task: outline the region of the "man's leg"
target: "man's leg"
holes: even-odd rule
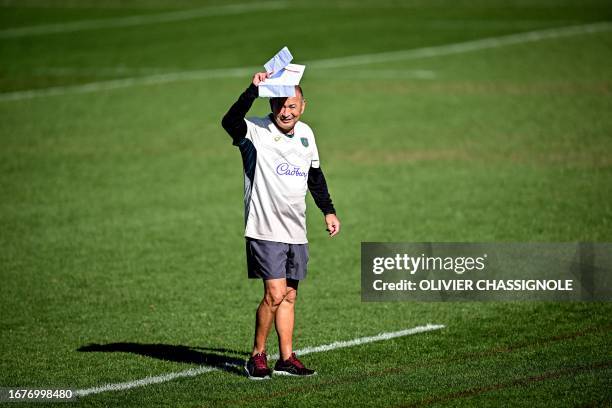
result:
[[[254,343],[252,354],[253,356],[259,353],[265,352],[266,346],[266,341],[271,327],[279,308],[286,296],[287,292],[287,281],[284,277],[280,279],[272,279],[264,280],[264,296],[257,310],[256,317],[256,325]],[[292,315],[291,328],[293,325],[293,317]]]
[[[277,332],[281,359],[285,360],[289,358],[293,352],[292,341],[294,326],[294,306],[297,295],[298,280],[287,279],[285,297],[277,309],[275,317],[275,327]]]
[[[306,267],[308,260],[308,249],[307,244],[290,245],[287,257],[286,271],[287,275],[286,292],[285,297],[276,312],[276,330],[278,334],[280,357],[277,361],[274,367],[274,375],[299,376],[311,376],[316,374],[315,370],[309,369],[298,359],[293,351],[294,312],[299,280],[304,279],[306,275]]]

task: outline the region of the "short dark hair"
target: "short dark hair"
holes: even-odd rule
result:
[[[272,99],[271,97],[269,101],[271,109],[273,109],[273,106],[274,104],[277,100],[286,99],[286,97],[273,97]],[[300,85],[296,85],[296,90],[298,90],[301,95],[302,99],[303,101],[304,99],[304,94],[301,86]]]

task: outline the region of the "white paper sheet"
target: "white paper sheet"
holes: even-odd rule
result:
[[[276,73],[271,77],[260,83],[258,87],[260,97],[286,97],[295,96],[295,86],[299,84],[305,69],[305,65],[293,64],[289,64],[280,71]]]
[[[293,57],[288,48],[285,46],[264,65],[265,71],[271,74],[275,74],[278,73],[284,68],[292,61]]]

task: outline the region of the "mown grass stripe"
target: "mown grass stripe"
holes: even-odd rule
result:
[[[215,6],[156,14],[140,15],[101,19],[83,20],[79,21],[11,28],[0,30],[0,39],[5,39],[29,36],[43,35],[99,29],[128,27],[162,23],[182,21],[206,17],[218,16],[236,14],[261,10],[280,10],[288,7],[289,3],[284,1],[272,1],[243,4],[239,4]]]
[[[333,68],[364,65],[377,63],[426,58],[464,53],[480,50],[565,37],[612,30],[612,22],[601,22],[590,24],[533,31],[496,37],[487,38],[459,43],[446,45],[371,54],[367,54],[337,58],[306,61],[307,66],[318,69]],[[7,93],[0,93],[0,102],[13,101],[69,94],[89,93],[141,85],[154,85],[182,81],[237,77],[249,75],[262,67],[243,67],[241,68],[213,69],[180,72],[102,81],[79,85],[64,86],[11,92]]]

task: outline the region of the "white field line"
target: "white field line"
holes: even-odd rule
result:
[[[314,353],[324,352],[342,348],[351,347],[373,342],[389,340],[394,338],[407,336],[429,331],[438,330],[444,328],[446,325],[434,324],[428,324],[424,326],[419,326],[409,329],[393,332],[381,333],[377,335],[373,336],[359,338],[347,341],[340,341],[325,345],[303,348],[294,352],[298,355],[304,355]],[[270,357],[273,361],[279,359],[279,354],[275,354]]]
[[[100,75],[154,75],[177,72],[177,70],[181,68],[163,67],[130,67],[123,65],[119,65],[115,66],[110,66],[106,67],[102,66],[81,68],[77,67],[38,67],[33,70],[33,73],[37,74],[59,76],[65,76]]]
[[[445,45],[405,50],[309,61],[305,63],[311,68],[316,69],[335,68],[398,61],[419,59],[450,55],[519,44],[612,30],[612,22],[600,22],[591,24],[540,30]],[[262,67],[246,67],[242,68],[212,69],[193,71],[186,71],[164,74],[128,78],[95,82],[81,85],[63,86],[4,93],[0,93],[0,102],[20,100],[68,94],[88,93],[129,87],[139,85],[153,85],[181,81],[248,76]]]
[[[156,384],[167,382],[178,378],[193,377],[206,373],[219,370],[219,368],[207,366],[200,366],[198,367],[179,372],[174,372],[157,376],[151,376],[138,380],[120,383],[111,384],[85,389],[77,390],[73,393],[79,397],[111,391],[119,391]]]
[[[137,26],[151,24],[182,21],[205,17],[236,14],[260,10],[277,10],[287,8],[290,4],[285,1],[271,1],[269,2],[259,2],[244,4],[239,4],[216,6],[163,13],[144,15],[139,15],[101,19],[85,20],[70,22],[11,28],[0,30],[0,39],[14,38],[28,36],[71,32],[107,28],[113,28]]]
[[[114,67],[81,68],[75,67],[39,67],[34,69],[33,73],[40,75],[50,75],[60,77],[76,77],[80,76],[105,75],[113,76],[124,75],[137,75],[146,76],[170,74],[174,75],[178,68],[162,67],[130,67],[119,65]],[[436,73],[430,70],[414,69],[390,69],[366,68],[361,70],[342,71],[342,78],[372,78],[374,74],[378,78],[387,78],[391,79],[400,78],[432,79],[436,77]],[[315,71],[314,75],[322,77],[329,77],[329,71]]]
[[[52,96],[87,93],[117,89],[140,85],[155,85],[182,81],[221,78],[240,77],[251,74],[257,70],[261,70],[261,67],[246,67],[242,68],[215,69],[192,71],[184,71],[172,73],[151,75],[93,82],[88,84],[69,86],[62,86],[5,93],[0,93],[0,102],[29,99]]]
[[[259,67],[244,67],[240,68],[214,69],[191,71],[184,71],[176,72],[100,81],[81,85],[51,87],[47,88],[10,92],[8,93],[0,93],[0,102],[30,99],[42,97],[57,96],[68,94],[77,94],[88,93],[118,89],[141,85],[156,85],[175,82],[194,80],[202,80],[219,78],[243,77],[262,69]],[[394,78],[399,77],[409,77],[419,79],[431,79],[435,77],[434,71],[418,70],[413,71],[402,71],[384,72],[380,75],[387,77],[392,73]],[[366,73],[356,73],[355,77],[367,77]],[[368,76],[376,75],[371,72]]]
[[[220,370],[219,368],[208,366],[201,366],[178,372],[174,372],[157,376],[152,376],[137,380],[120,383],[110,384],[84,389],[75,390],[74,393],[79,397],[111,391],[118,391],[167,382],[179,378],[192,377],[211,372]],[[419,326],[409,329],[394,332],[382,333],[375,336],[364,337],[346,341],[340,341],[329,344],[313,347],[309,347],[295,351],[297,355],[302,355],[323,352],[375,342],[441,329],[446,326],[438,324],[428,324],[424,326]],[[279,358],[278,354],[270,356],[271,361]]]
[[[370,79],[374,78],[379,79],[436,79],[436,72],[431,70],[415,69],[391,69],[369,68],[364,69],[340,70],[337,75],[345,79]],[[330,78],[330,71],[315,71],[310,74],[310,77],[323,78]]]
[[[601,22],[590,24],[547,29],[526,32],[476,40],[453,44],[389,52],[344,57],[320,60],[310,62],[311,68],[332,68],[398,61],[427,58],[445,55],[459,54],[474,51],[545,40],[612,30],[612,22]]]

